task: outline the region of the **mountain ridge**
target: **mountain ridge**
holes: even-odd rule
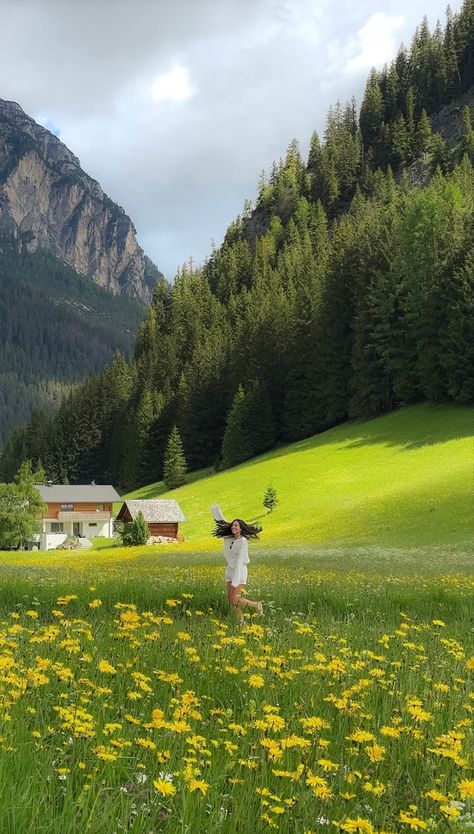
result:
[[[149,302],[155,281],[162,276],[158,269],[146,256],[136,240],[136,230],[129,216],[105,194],[99,183],[82,170],[79,160],[61,140],[26,114],[18,103],[0,99],[0,236],[12,236],[20,253],[24,249],[30,253],[43,249],[58,257],[80,274],[90,277],[95,283],[116,295],[126,295]]]

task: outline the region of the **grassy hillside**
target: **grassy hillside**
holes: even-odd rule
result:
[[[202,551],[216,546],[208,536],[212,525],[208,507],[218,500],[226,517],[239,516],[249,520],[258,520],[264,528],[262,544],[279,545],[316,545],[324,547],[402,547],[444,544],[469,544],[472,540],[474,411],[470,408],[421,404],[368,421],[355,421],[264,455],[250,462],[218,474],[203,472],[203,477],[171,492],[165,492],[161,482],[131,493],[128,497],[173,497],[179,502],[188,520],[182,527],[188,546]],[[271,515],[262,506],[263,495],[270,482],[276,488],[280,503]]]

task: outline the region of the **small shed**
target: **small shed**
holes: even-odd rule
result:
[[[131,499],[125,501],[118,514],[116,520],[119,522],[127,523],[135,520],[140,511],[148,524],[150,536],[156,537],[161,536],[169,538],[182,538],[178,531],[179,523],[186,520],[176,500],[168,499]]]

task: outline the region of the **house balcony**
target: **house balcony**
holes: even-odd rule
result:
[[[63,511],[58,511],[57,516],[58,521],[63,522],[81,522],[104,521],[109,521],[111,517],[111,513],[107,511],[93,511],[85,512]]]

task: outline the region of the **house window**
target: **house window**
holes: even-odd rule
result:
[[[100,512],[104,511],[104,505],[102,504],[98,504],[96,508],[97,513],[98,512]]]
[[[60,505],[60,509],[63,510],[70,510],[70,511],[74,510],[74,504],[70,503],[63,503]]]
[[[51,522],[51,533],[63,533],[63,523],[61,522]]]
[[[95,522],[89,522],[89,526],[90,528],[95,527],[93,528],[97,527],[97,523]]]

